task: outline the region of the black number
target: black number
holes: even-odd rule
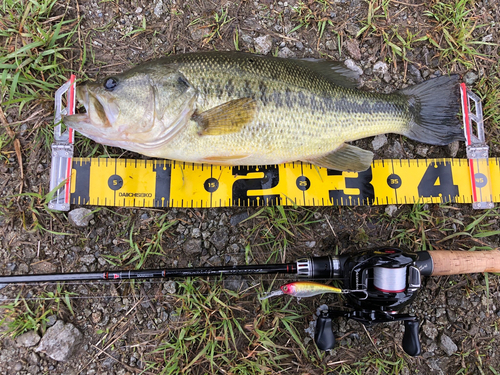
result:
[[[418,194],[422,197],[441,197],[443,202],[453,202],[458,195],[458,185],[453,185],[453,178],[452,174],[451,163],[447,162],[432,162],[428,167],[418,186]]]
[[[371,167],[367,170],[362,172],[359,172],[357,177],[345,177],[345,185],[347,189],[353,188],[358,189],[360,193],[356,195],[352,194],[347,194],[342,190],[330,190],[329,193],[330,200],[333,204],[340,205],[347,205],[351,206],[363,204],[373,204],[375,199],[374,188],[371,183],[372,179],[372,172]],[[342,172],[333,170],[328,170],[327,175],[342,175]]]
[[[279,170],[277,166],[246,166],[244,167],[233,167],[232,172],[233,176],[245,176],[251,173],[259,172],[264,173],[264,177],[260,178],[242,179],[238,180],[233,184],[232,191],[232,195],[233,205],[244,206],[269,205],[276,205],[280,204],[280,194],[270,195],[249,196],[248,192],[252,190],[263,190],[272,188],[278,185],[279,181]]]

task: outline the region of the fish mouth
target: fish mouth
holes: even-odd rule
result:
[[[88,137],[102,137],[106,129],[112,128],[112,123],[110,120],[117,117],[112,115],[112,110],[110,111],[111,106],[107,104],[105,100],[98,95],[90,92],[86,84],[82,86],[78,86],[76,90],[76,97],[79,103],[83,105],[86,112],[72,115],[64,116],[64,123],[68,126],[78,131]]]

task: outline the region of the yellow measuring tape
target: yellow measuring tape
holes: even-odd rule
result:
[[[234,167],[196,164],[159,160],[111,159],[98,158],[75,158],[72,163],[70,204],[139,207],[215,207],[281,205],[316,206],[343,206],[454,202],[459,203],[471,203],[475,201],[500,202],[500,158],[474,160],[475,195],[471,187],[469,159],[375,160],[369,170],[358,173],[333,171],[300,162],[269,166]]]

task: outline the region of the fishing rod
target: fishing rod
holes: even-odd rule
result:
[[[356,320],[367,326],[377,323],[386,322],[403,321],[405,328],[402,345],[405,352],[412,356],[417,356],[422,352],[418,336],[419,322],[417,317],[407,314],[398,314],[400,310],[414,300],[421,286],[421,276],[454,275],[458,274],[488,272],[500,272],[500,251],[480,251],[476,252],[435,250],[415,253],[392,247],[379,247],[351,255],[313,257],[303,258],[291,263],[230,266],[155,269],[145,270],[125,270],[81,273],[60,273],[29,275],[0,276],[0,285],[18,283],[99,280],[119,280],[140,279],[263,274],[290,274],[309,279],[332,279],[343,283],[343,289],[311,282],[297,282],[284,285],[278,291],[274,291],[260,299],[288,293],[299,298],[325,293],[344,293],[347,310],[328,309],[320,312],[316,320],[315,342],[320,350],[331,350],[335,345],[335,337],[332,327],[332,319],[342,317]]]

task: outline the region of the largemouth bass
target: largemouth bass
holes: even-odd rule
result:
[[[301,160],[331,169],[357,171],[367,170],[372,161],[373,153],[345,143],[362,138],[385,133],[396,133],[421,142],[436,145],[444,145],[464,138],[457,115],[460,110],[458,76],[442,76],[391,94],[381,94],[357,90],[355,74],[338,63],[321,60],[286,59],[235,52],[207,52],[171,56],[139,65],[130,70],[96,83],[88,83],[77,88],[77,98],[88,112],[64,117],[64,123],[99,143],[119,147],[153,157],[200,163],[232,165],[266,165]]]

